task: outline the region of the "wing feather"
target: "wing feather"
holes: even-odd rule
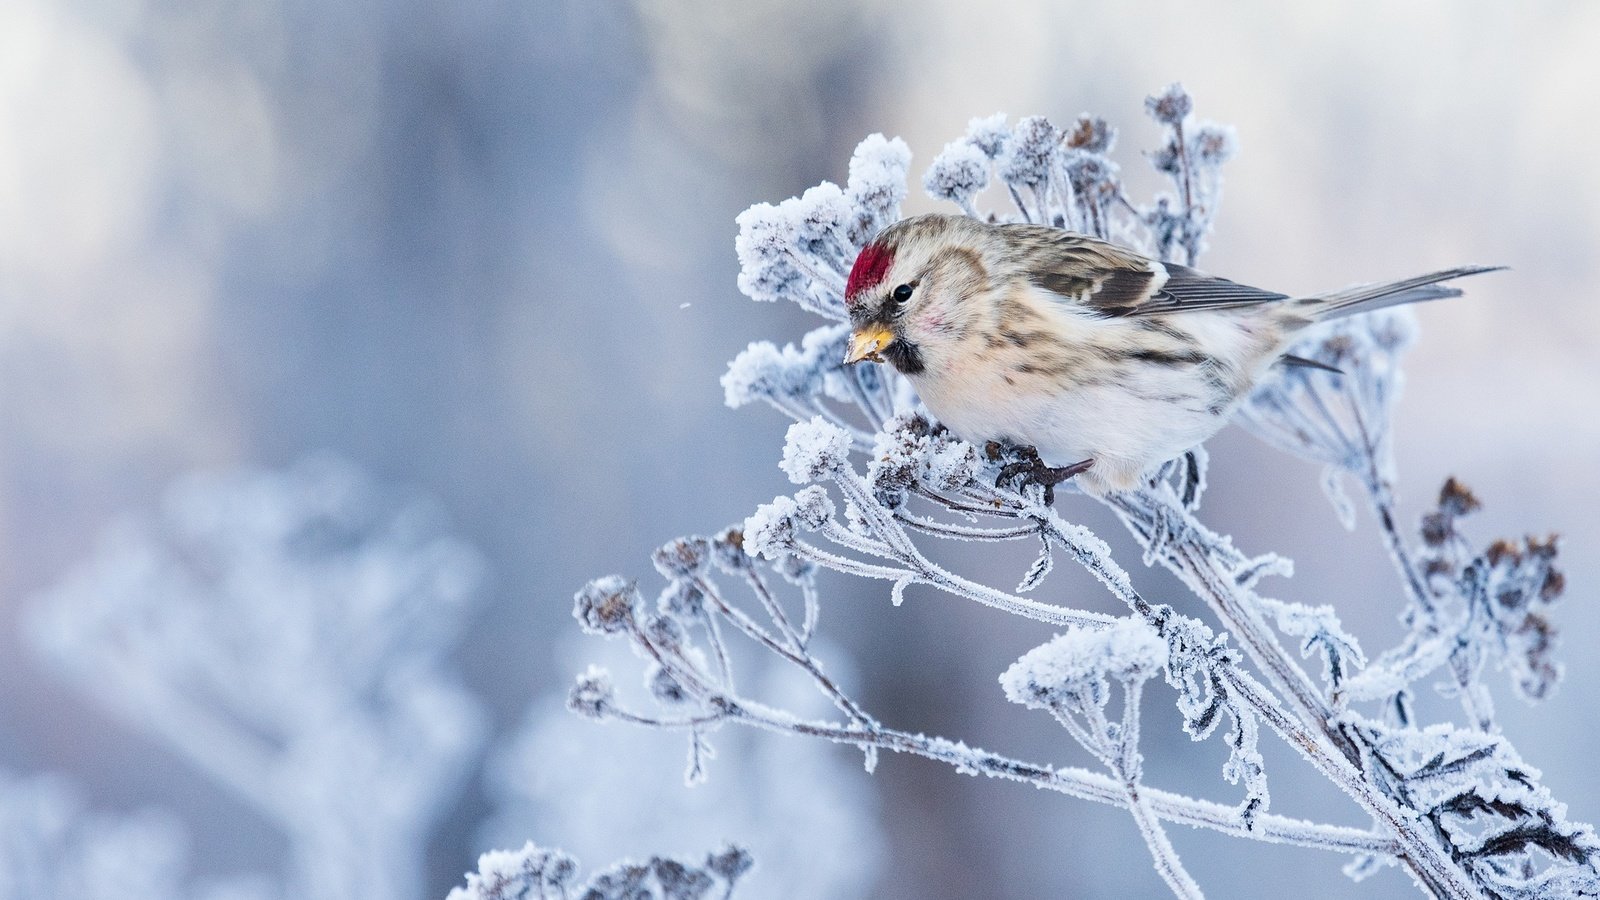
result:
[[[1022,264],[1032,283],[1069,301],[1086,306],[1108,317],[1131,317],[1244,307],[1286,300],[1288,296],[1220,278],[1172,262],[1164,264],[1127,249],[1088,236],[1040,226],[1010,225],[1001,227],[1016,231],[1023,254]]]

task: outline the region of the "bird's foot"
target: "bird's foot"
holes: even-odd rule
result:
[[[1045,504],[1052,504],[1054,499],[1054,487],[1090,469],[1094,463],[1094,459],[1088,459],[1062,467],[1052,467],[1045,464],[1039,456],[1036,447],[1014,448],[1015,459],[1002,466],[995,486],[1020,490],[1030,485],[1043,486]],[[998,461],[1007,449],[992,440],[986,447],[986,453],[990,459]]]

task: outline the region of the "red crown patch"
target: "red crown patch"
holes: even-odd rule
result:
[[[845,297],[847,304],[854,304],[859,295],[875,287],[883,281],[893,260],[894,252],[881,244],[868,244],[860,253],[851,270],[846,286]]]

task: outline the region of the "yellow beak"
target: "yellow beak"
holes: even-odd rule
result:
[[[874,324],[863,326],[852,333],[849,347],[843,363],[847,365],[856,363],[865,359],[882,363],[880,353],[896,339],[893,334],[886,326]]]

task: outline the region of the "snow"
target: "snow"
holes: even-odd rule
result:
[[[330,457],[313,457],[284,470],[230,470],[191,475],[172,486],[158,516],[128,521],[108,534],[94,557],[31,605],[29,636],[42,655],[76,687],[130,724],[163,741],[284,835],[288,897],[405,900],[418,897],[431,824],[454,803],[486,731],[485,714],[448,664],[460,627],[477,598],[485,564],[476,551],[452,535],[432,503],[385,492],[351,465]]]
[[[1560,673],[1548,609],[1563,585],[1550,542],[1501,543],[1476,556],[1450,516],[1436,512],[1419,562],[1428,589],[1403,612],[1409,632],[1371,667],[1332,607],[1274,601],[1255,593],[1264,576],[1292,574],[1289,560],[1270,552],[1248,556],[1196,518],[1199,496],[1173,465],[1152,485],[1104,500],[1144,546],[1146,564],[1163,566],[1207,602],[1216,622],[1209,624],[1143,598],[1100,537],[1029,495],[995,484],[1004,462],[952,437],[929,418],[908,381],[889,367],[841,367],[848,327],[840,293],[862,242],[900,215],[910,154],[903,142],[872,134],[855,149],[844,189],[826,182],[778,205],[760,204],[740,217],[741,287],[759,300],[786,299],[835,322],[812,331],[796,344],[754,343],[732,363],[722,383],[730,407],[761,399],[792,419],[781,468],[803,490],[759,507],[743,525],[685,559],[674,544],[657,553],[657,568],[674,584],[704,570],[703,554],[743,582],[765,574],[752,555],[804,586],[808,633],[820,604],[812,574],[820,567],[874,579],[897,606],[912,583],[1053,624],[1082,624],[1021,656],[999,679],[1009,700],[1049,711],[1121,779],[1138,775],[1137,722],[1143,681],[1164,668],[1188,734],[1201,741],[1224,727],[1229,753],[1221,774],[1246,795],[1225,826],[1254,836],[1269,799],[1258,733],[1267,724],[1382,823],[1464,895],[1476,888],[1509,896],[1569,896],[1595,884],[1594,835],[1566,814],[1500,737],[1481,675],[1491,660],[1531,699],[1546,694]],[[988,221],[1027,221],[1091,232],[1173,262],[1196,264],[1221,201],[1221,168],[1239,149],[1233,128],[1193,119],[1193,100],[1175,83],[1146,100],[1163,136],[1147,160],[1166,182],[1165,192],[1135,206],[1109,156],[1117,134],[1104,119],[1083,115],[1064,133],[1044,117],[972,119],[964,137],[945,145],[921,179],[929,195]],[[1306,336],[1290,352],[1343,370],[1283,369],[1244,403],[1238,419],[1271,442],[1326,465],[1325,486],[1341,520],[1355,522],[1347,481],[1383,509],[1393,491],[1392,413],[1401,385],[1399,354],[1414,340],[1414,318],[1405,310],[1385,310],[1332,323]],[[1045,541],[1012,595],[946,570],[933,548],[943,541],[1036,541]],[[1062,549],[1136,613],[1120,620],[1017,596],[1038,588]],[[1443,690],[1463,699],[1474,729],[1417,728],[1402,710],[1415,683],[1441,668],[1451,678]],[[676,636],[655,641],[683,654],[702,631],[703,597],[670,584],[657,604]],[[971,773],[1002,774],[956,741],[910,735],[905,746]],[[767,729],[790,733],[830,732],[785,708],[742,708]],[[649,693],[684,717],[686,687],[655,666],[645,672]],[[1139,824],[1171,883],[1188,882],[1148,815]],[[1408,727],[1382,727],[1349,710],[1356,703],[1375,703]],[[996,174],[1006,185],[1000,211],[975,208]],[[702,720],[677,719],[691,730],[697,773],[706,744]],[[1105,715],[1113,679],[1124,687],[1123,721]],[[1321,685],[1293,655],[1293,645],[1324,662]],[[1370,855],[1349,870],[1363,875],[1391,861]],[[1432,855],[1437,835],[1453,841],[1454,857]],[[852,723],[864,722],[848,698],[835,700]],[[1406,553],[1409,535],[1390,533],[1391,552]],[[714,681],[721,674],[698,657],[691,665]],[[1301,823],[1333,842],[1334,826]],[[1323,737],[1338,731],[1350,744],[1337,750]],[[859,470],[849,452],[872,449]],[[1357,772],[1339,750],[1360,753]],[[797,528],[813,534],[799,551]]]

